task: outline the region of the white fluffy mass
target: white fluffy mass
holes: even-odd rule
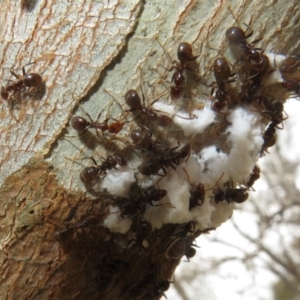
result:
[[[263,142],[262,136],[264,129],[260,122],[261,116],[258,112],[238,106],[227,115],[227,119],[231,124],[227,129],[225,133],[230,152],[228,154],[223,152],[215,145],[206,146],[198,153],[192,152],[188,160],[181,163],[175,170],[169,167],[166,176],[144,176],[150,187],[157,183],[155,188],[167,190],[167,194],[160,202],[159,207],[148,204],[143,218],[151,223],[154,228],[158,229],[167,223],[185,223],[191,221],[197,221],[196,229],[202,229],[221,226],[232,214],[236,204],[229,204],[224,200],[216,205],[214,195],[221,190],[228,188],[228,182],[233,182],[233,189],[239,184],[245,183],[258,159]],[[174,116],[175,123],[181,126],[186,135],[201,133],[215,120],[215,114],[208,106],[201,110],[191,112],[198,117],[189,121]],[[129,190],[131,183],[135,181],[132,171],[120,172],[116,170],[111,170],[103,181],[102,188],[106,188],[111,193],[115,195],[123,195]],[[111,214],[104,224],[113,231],[123,233],[128,231],[131,223],[130,218],[121,219],[119,209],[114,207]],[[200,182],[205,186],[205,198],[203,204],[189,210],[191,193]],[[173,106],[159,103],[155,108],[170,114],[176,114]]]
[[[107,174],[103,180],[102,180],[100,185],[101,189],[106,190],[111,194],[118,196],[122,196],[127,195],[129,190],[132,183],[136,181],[135,177],[134,176],[134,171],[127,166],[125,169],[120,170],[114,169],[107,171]]]

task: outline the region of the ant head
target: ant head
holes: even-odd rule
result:
[[[141,107],[141,101],[140,97],[137,92],[137,91],[132,89],[132,90],[127,91],[125,95],[125,101],[130,108],[132,109],[136,109],[140,107]]]
[[[80,131],[84,131],[90,124],[85,118],[78,116],[74,116],[76,117],[73,117],[71,121],[71,125],[75,130]]]
[[[193,55],[192,51],[192,47],[189,43],[185,42],[183,42],[179,44],[177,50],[177,56],[179,61],[185,62],[190,61]]]

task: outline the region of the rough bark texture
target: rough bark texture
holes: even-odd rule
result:
[[[204,84],[210,80],[212,62],[219,52],[229,57],[224,37],[225,30],[235,22],[226,1],[189,1],[158,4],[154,1],[110,1],[106,4],[102,1],[19,1],[1,1],[0,29],[1,42],[0,49],[2,86],[11,78],[10,68],[18,69],[30,62],[36,62],[27,67],[31,72],[40,73],[45,81],[46,90],[43,98],[35,101],[29,100],[11,110],[4,100],[1,107],[0,142],[0,185],[0,222],[1,226],[0,239],[0,299],[132,299],[128,294],[143,277],[145,283],[135,290],[136,294],[143,288],[149,299],[156,299],[161,295],[162,285],[170,278],[180,259],[168,259],[168,237],[174,233],[173,225],[166,226],[152,234],[149,246],[145,251],[138,242],[128,243],[129,237],[111,233],[100,225],[107,214],[107,207],[114,199],[102,196],[96,198],[85,192],[85,188],[79,180],[81,158],[92,156],[101,156],[105,151],[105,142],[99,146],[91,135],[73,138],[67,136],[74,135],[67,124],[82,98],[82,106],[94,117],[112,100],[103,90],[110,90],[120,102],[125,91],[138,86],[140,82],[139,66],[142,70],[147,87],[156,87],[155,94],[165,93],[164,86],[160,82],[164,71],[159,65],[169,67],[166,55],[155,40],[156,36],[174,59],[178,41],[187,41],[193,44],[195,54],[200,54],[200,73]],[[300,14],[300,3],[296,1],[242,1],[230,2],[232,12],[240,23],[250,23],[255,35],[263,37],[262,49],[268,45],[280,54],[299,48],[298,35],[293,33],[298,30]],[[209,93],[211,89],[203,84],[198,87],[197,93]]]

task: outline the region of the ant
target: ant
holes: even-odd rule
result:
[[[148,109],[146,106],[142,105],[141,99],[136,90],[130,89],[132,90],[127,91],[125,95],[125,101],[130,108],[130,112],[138,110],[142,113],[140,114],[147,116],[149,121],[151,122],[155,122],[159,125],[157,126],[167,127],[171,126],[173,123],[173,119],[165,115],[158,114],[153,110],[149,109],[149,107],[159,100],[159,99],[154,100],[148,107]],[[143,103],[145,102],[144,95],[143,96]]]
[[[263,152],[267,150],[267,148],[274,146],[277,140],[277,136],[276,131],[277,126],[276,123],[270,122],[265,131],[263,137],[263,142],[264,140],[262,147],[261,154],[262,156]]]
[[[238,203],[239,204],[244,202],[248,199],[248,195],[249,196],[247,192],[248,188],[239,188],[239,189],[231,187],[229,187],[224,191],[220,190],[214,195],[215,203],[217,204],[220,202],[225,200],[229,204],[232,202]],[[231,180],[231,184],[233,187],[233,183]]]
[[[197,245],[193,244],[189,238],[190,237],[186,237],[182,238],[180,237],[176,239],[172,241],[171,241],[167,248],[166,255],[167,258],[176,260],[181,258],[184,254],[185,255],[189,262],[189,258],[192,258],[196,253],[196,249],[192,248],[193,247],[197,247]]]
[[[162,153],[157,153],[156,157],[153,158],[142,163],[138,168],[139,172],[144,175],[153,175],[166,176],[166,170],[165,168],[169,166],[176,170],[175,166],[173,165],[179,165],[181,159],[183,159],[187,157],[186,161],[187,161],[190,155],[191,148],[190,144],[186,143],[181,149],[176,152],[174,150],[178,148],[178,147],[171,148],[171,149],[167,151],[167,150]],[[164,174],[164,175],[157,174],[161,168]]]
[[[243,95],[241,101],[246,104],[251,105],[253,98],[260,88],[266,75],[274,71],[271,67],[269,59],[267,56],[262,54],[259,61],[255,63],[249,65],[245,65],[240,68],[240,73],[242,73],[241,77],[243,84]]]
[[[193,61],[199,57],[197,56],[193,56],[192,45],[186,42],[182,42],[178,45],[177,52],[177,57],[179,61],[173,61],[173,67],[168,71],[173,71],[171,70],[175,69],[175,71],[172,76],[172,80],[171,81],[175,84],[171,86],[170,94],[172,100],[176,100],[181,97],[185,86],[186,80],[184,76],[184,70],[187,69],[191,70],[195,72],[195,71],[188,66],[191,61]]]
[[[157,41],[166,54],[169,59],[172,63],[173,66],[169,69],[166,70],[170,72],[174,70],[171,81],[173,84],[170,89],[171,100],[176,100],[180,98],[184,90],[186,84],[186,80],[184,74],[184,70],[189,70],[195,73],[197,72],[189,66],[191,62],[198,58],[199,55],[193,57],[193,50],[191,44],[184,42],[179,43],[177,50],[177,57],[178,61],[174,60],[173,61],[168,53],[159,41]]]
[[[256,165],[255,165],[251,173],[250,174],[249,180],[247,181],[246,185],[248,189],[253,187],[252,186],[254,185],[255,181],[259,179],[260,177],[260,168]]]
[[[97,165],[96,161],[91,156],[90,159],[94,162],[95,166],[87,167],[82,170],[80,174],[80,178],[83,183],[86,184],[90,184],[94,182],[102,175],[104,176],[101,179],[102,181],[107,174],[107,170],[111,170],[112,168],[117,169],[116,165],[123,166],[127,165],[127,162],[125,158],[120,154],[116,154],[114,157],[110,155],[107,158],[101,165]]]
[[[232,74],[229,65],[228,61],[224,58],[217,58],[214,63],[214,75],[216,80],[216,84],[217,90],[215,93],[215,97],[217,100],[213,102],[212,107],[213,111],[220,111],[227,105],[230,100],[230,96],[226,90],[225,85],[227,83],[233,82],[236,80],[230,80],[228,79],[236,74]],[[214,92],[215,87],[213,87],[211,94],[211,96]]]
[[[188,174],[184,167],[183,169],[187,176],[188,180],[190,184],[193,188],[190,192],[189,205],[189,209],[190,211],[197,206],[201,206],[204,202],[205,197],[205,193],[206,191],[203,184],[201,183],[200,183],[196,186],[195,186],[190,183],[190,179]],[[193,223],[188,225],[188,232],[192,232],[191,229],[192,225],[195,226],[195,225],[194,221]]]
[[[102,133],[106,131],[110,133],[111,134],[117,134],[122,130],[124,126],[127,122],[123,122],[122,120],[126,118],[127,114],[123,119],[119,120],[112,118],[107,118],[102,122],[98,122],[99,118],[100,118],[103,111],[103,109],[98,115],[96,121],[93,121],[90,115],[85,111],[84,110],[85,113],[88,117],[90,121],[87,121],[84,117],[78,116],[73,117],[71,121],[71,126],[77,131],[81,133],[79,134],[84,134],[89,128],[93,128],[97,131],[96,132],[98,136],[98,131],[99,129]],[[110,119],[114,120],[116,122],[109,123],[111,124],[108,123]]]
[[[128,243],[128,247],[132,246],[133,243],[136,243],[137,246],[143,250],[145,250],[146,249],[143,244],[144,239],[145,240],[149,242],[147,243],[150,243],[149,239],[152,233],[152,228],[151,224],[147,221],[143,220],[145,221],[139,221],[137,225],[136,226],[135,239],[131,241]]]
[[[16,80],[18,81],[12,81],[12,83],[6,85],[1,87],[1,95],[2,99],[7,100],[14,100],[20,103],[20,99],[19,98],[24,95],[31,95],[43,84],[43,80],[41,76],[37,73],[26,73],[25,68],[28,65],[33,63],[30,63],[22,67],[22,75],[17,75],[14,71],[10,70],[11,74],[18,79]]]
[[[237,49],[242,55],[243,56],[247,57],[250,61],[255,63],[259,63],[261,59],[262,49],[260,48],[253,48],[253,44],[254,44],[262,39],[261,38],[257,39],[250,44],[246,41],[248,38],[252,36],[253,32],[245,23],[243,24],[249,29],[250,29],[250,33],[246,35],[246,33],[239,27],[231,27],[226,30],[226,38],[228,39],[230,47]],[[260,49],[260,52],[256,51]]]
[[[155,190],[149,193],[148,194],[147,192],[145,196],[138,197],[140,198],[135,198],[122,205],[120,210],[121,212],[120,216],[123,218],[126,216],[132,216],[136,214],[142,210],[142,204],[148,203],[152,206],[161,206],[158,204],[154,204],[153,201],[159,201],[165,197],[168,191],[164,190]]]
[[[288,91],[289,92],[293,92],[299,96],[300,94],[300,79],[298,78],[293,78],[291,79],[284,79],[282,83],[282,87]]]
[[[147,221],[144,220],[139,223],[136,230],[136,240],[142,243],[143,240],[148,240],[152,233],[152,228],[151,224]]]
[[[189,211],[197,206],[201,206],[204,202],[205,196],[205,192],[204,185],[201,183],[199,183],[191,192],[190,190],[189,207]]]
[[[282,73],[295,73],[298,69],[300,66],[300,56],[287,56],[283,61],[279,69],[281,73],[283,75]]]
[[[130,136],[134,144],[139,147],[146,149],[155,153],[159,152],[159,149],[162,150],[161,144],[159,142],[155,141],[152,140],[152,133],[150,132],[146,132],[142,130],[133,130],[130,134]]]
[[[192,209],[197,207],[203,205],[205,199],[206,191],[211,190],[217,185],[218,181],[222,178],[223,174],[222,174],[220,178],[217,182],[214,187],[207,189],[206,190],[204,184],[200,183],[196,186],[192,184],[191,184],[189,176],[184,167],[183,169],[187,176],[188,180],[190,184],[193,188],[194,189],[190,190],[189,207],[190,212]],[[188,226],[189,230],[187,233],[190,232],[194,232],[190,230],[192,226],[195,227],[195,223],[194,222]]]

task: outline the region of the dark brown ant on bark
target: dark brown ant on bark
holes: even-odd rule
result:
[[[156,153],[156,156],[142,163],[138,168],[139,172],[144,175],[154,175],[165,176],[167,172],[166,171],[166,167],[172,167],[175,171],[176,169],[174,165],[179,165],[181,159],[187,159],[184,161],[187,161],[190,155],[191,148],[190,144],[186,143],[180,150],[176,151],[175,151],[179,147],[175,147],[160,153]],[[157,173],[161,170],[163,171],[163,175]]]
[[[247,105],[250,105],[261,87],[262,86],[267,75],[274,71],[271,67],[269,58],[265,54],[261,54],[258,60],[254,62],[252,61],[248,62],[245,60],[240,61],[239,72],[239,77],[242,83],[242,93],[241,102]]]
[[[240,27],[231,27],[226,30],[226,37],[229,43],[229,46],[234,49],[238,51],[239,56],[244,56],[254,63],[259,63],[261,59],[262,49],[260,48],[253,48],[253,45],[257,42],[261,40],[261,38],[257,39],[250,44],[247,41],[248,38],[252,36],[253,32],[248,26],[244,23],[247,28],[250,29],[250,33],[246,34]]]
[[[115,135],[119,133],[123,128],[126,123],[128,123],[128,121],[124,122],[123,120],[125,119],[127,115],[125,115],[122,119],[118,120],[114,118],[107,118],[102,122],[97,122],[100,118],[103,111],[99,113],[97,118],[94,122],[91,117],[88,113],[84,111],[87,116],[88,116],[89,120],[89,121],[84,118],[85,117],[77,116],[73,117],[71,121],[71,125],[75,130],[79,132],[80,135],[84,134],[89,128],[92,128],[96,130],[96,134],[98,135],[98,131],[99,129],[102,133],[107,132]],[[114,122],[109,123],[110,120],[113,120]]]
[[[106,160],[103,161],[101,165],[97,165],[96,161],[91,157],[90,159],[94,162],[95,166],[87,167],[82,170],[80,174],[80,178],[83,183],[86,184],[91,184],[95,183],[96,180],[100,178],[102,181],[106,175],[108,170],[114,169],[118,170],[117,165],[122,166],[120,167],[127,165],[127,162],[123,155],[119,154],[115,154],[115,156],[114,157],[110,155],[108,156]]]
[[[136,237],[137,241],[141,241],[141,242],[145,240],[149,241],[149,239],[153,231],[152,228],[151,224],[147,221],[143,220],[145,221],[142,221],[137,224],[136,233]]]
[[[151,133],[148,129],[146,130],[135,130],[131,131],[130,136],[134,144],[135,145],[143,149],[145,149],[153,153],[159,153],[163,151],[164,151],[164,149],[161,143],[157,141],[153,141],[151,137],[152,137],[152,131]]]
[[[145,221],[140,221],[136,224],[135,235],[135,239],[129,242],[128,244],[128,248],[132,248],[133,244],[136,244],[138,254],[141,255],[143,250],[147,250],[146,249],[143,244],[143,242],[146,240],[150,245],[150,237],[152,234],[152,228],[151,224],[147,221],[143,220]]]
[[[172,83],[170,90],[170,95],[172,100],[177,100],[183,96],[183,92],[186,86],[186,79],[184,73],[186,69],[194,73],[198,73],[189,65],[199,57],[199,55],[195,56],[194,57],[193,52],[192,45],[186,42],[179,43],[177,50],[177,57],[178,61],[172,60],[169,54],[165,49],[161,43],[157,39],[157,41],[166,54],[168,58],[172,63],[172,67],[168,69],[164,68],[166,70],[170,72],[174,70],[171,81]]]
[[[17,75],[14,71],[10,70],[11,74],[18,79],[16,80],[18,81],[9,81],[12,83],[9,83],[5,86],[1,86],[1,97],[5,100],[9,100],[10,96],[11,97],[15,98],[15,100],[20,102],[22,98],[28,95],[28,96],[32,96],[36,91],[37,93],[37,89],[43,85],[43,80],[40,74],[36,73],[26,73],[25,68],[25,66],[30,65],[28,64],[22,67],[22,75]]]
[[[174,72],[172,76],[172,82],[174,83],[171,87],[170,91],[171,99],[175,100],[179,99],[182,95],[186,85],[186,80],[184,75],[184,71],[187,70],[196,71],[189,67],[190,62],[191,62],[198,58],[198,56],[193,56],[192,45],[186,42],[181,42],[178,46],[177,51],[177,55],[178,61],[173,61],[173,67],[168,71],[172,71],[174,68]]]
[[[257,39],[250,44],[246,41],[254,32],[245,24],[250,30],[250,34],[246,34],[240,27],[232,27],[228,28],[226,32],[226,36],[230,46],[236,53],[239,57],[238,66],[239,78],[242,83],[242,93],[241,102],[247,105],[251,104],[253,98],[259,90],[264,80],[266,75],[272,72],[269,59],[266,55],[263,54],[263,50],[260,48],[253,48],[255,43],[261,40],[261,38]]]
[[[225,58],[217,58],[214,63],[214,74],[216,81],[216,82],[213,87],[211,93],[217,99],[213,102],[212,107],[212,109],[217,112],[221,111],[231,100],[229,93],[226,90],[226,84],[232,82],[237,81],[235,80],[230,80],[228,79],[236,74],[232,74],[230,69],[229,64]]]
[[[154,100],[147,108],[144,104],[143,106],[139,95],[138,95],[137,91],[132,89],[132,90],[127,91],[125,95],[125,101],[130,108],[130,112],[136,111],[140,111],[141,115],[147,117],[150,123],[154,122],[158,125],[162,127],[168,127],[172,125],[173,123],[173,119],[165,115],[157,113],[155,110],[150,109],[151,106],[159,100],[159,99]],[[145,102],[144,95],[143,97],[143,103]]]
[[[6,101],[9,106],[10,110],[14,108],[15,104],[20,105],[23,100],[29,97],[36,100],[41,99],[45,92],[45,85],[40,74],[36,73],[26,73],[25,68],[28,64],[22,67],[22,75],[17,75],[13,70],[9,70],[13,76],[17,78],[14,82],[13,80],[9,80],[6,86],[1,86],[1,98]],[[18,121],[16,117],[10,112],[13,118]]]
[[[141,195],[141,197],[134,198],[130,199],[128,199],[129,201],[122,205],[120,209],[120,214],[121,218],[124,218],[129,216],[133,216],[137,214],[145,209],[145,204],[149,204],[152,206],[160,206],[160,204],[156,204],[152,201],[156,202],[160,201],[162,199],[166,196],[167,192],[166,190],[154,190],[150,192],[144,191],[145,195]]]

